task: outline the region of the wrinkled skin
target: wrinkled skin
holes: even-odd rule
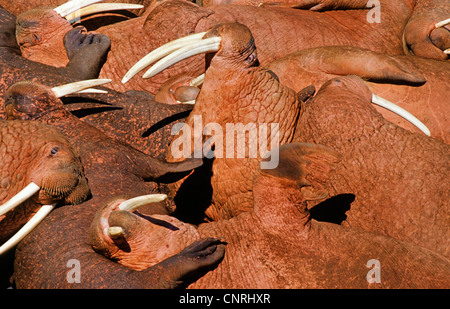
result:
[[[98,45],[89,44],[89,42],[78,42],[69,43],[66,39],[67,52],[72,56],[69,64],[65,67],[58,68],[31,61],[23,57],[15,39],[15,17],[0,7],[0,65],[2,74],[0,80],[0,93],[5,93],[9,86],[20,81],[26,80],[43,83],[51,86],[55,86],[81,79],[90,79],[97,78],[99,73],[99,69],[109,48],[109,39],[102,35],[97,35],[102,43]],[[4,106],[4,98],[0,95],[0,105]],[[3,109],[0,109],[0,118],[4,113]]]
[[[277,75],[281,83],[296,91],[300,90],[312,84],[318,89],[324,83],[335,76],[357,75],[367,80],[371,92],[386,99],[407,110],[424,123],[430,130],[431,136],[450,144],[450,107],[448,98],[446,94],[450,92],[450,85],[446,82],[450,77],[450,63],[415,57],[385,55],[354,47],[322,47],[297,52],[277,60],[266,67]],[[377,110],[388,120],[413,132],[421,132],[417,128],[403,118],[381,107],[376,106]]]
[[[202,126],[211,123],[217,123],[226,131],[226,124],[279,123],[279,144],[294,142],[307,142],[323,144],[345,155],[342,163],[333,178],[333,196],[337,196],[335,202],[340,203],[335,209],[350,205],[344,194],[353,194],[356,198],[348,215],[348,224],[415,243],[448,256],[448,214],[446,203],[448,193],[449,149],[447,144],[419,133],[413,133],[400,128],[386,120],[371,107],[371,92],[360,79],[341,77],[342,81],[349,79],[350,86],[333,86],[336,82],[322,91],[323,103],[328,109],[319,111],[312,117],[305,114],[307,110],[294,91],[280,83],[273,73],[260,67],[254,67],[247,61],[254,50],[249,33],[239,24],[225,24],[212,30],[209,35],[221,30],[222,47],[215,55],[205,76],[205,81],[194,108],[186,121],[186,125],[190,126],[191,134],[181,133],[174,137],[171,147],[177,150],[190,140],[192,146],[203,141],[194,141],[195,116],[202,116]],[[237,145],[234,139],[234,156],[218,156],[209,164],[211,168],[200,173],[195,173],[174,185],[177,211],[183,211],[190,203],[189,196],[203,180],[203,195],[196,194],[192,201],[197,201],[198,209],[205,210],[206,219],[213,220],[227,219],[252,209],[252,179],[258,163],[257,159],[246,155],[245,159],[238,158],[236,153]],[[317,121],[322,129],[308,127],[309,119]],[[228,46],[229,42],[242,47],[240,54]],[[168,155],[168,161],[178,161],[172,150]],[[364,103],[358,110],[354,101]],[[241,41],[236,41],[236,33],[240,33]],[[310,103],[310,107],[316,107],[318,103]],[[332,103],[336,103],[336,109],[331,109]],[[348,91],[352,86],[356,87],[355,91]],[[221,140],[224,149],[227,142]],[[188,213],[194,213],[191,206]]]
[[[42,189],[33,198],[0,217],[0,245],[9,238],[36,213],[42,205],[55,203],[68,204],[80,204],[89,197],[90,192],[80,159],[67,139],[55,128],[35,122],[13,121],[0,121],[0,141],[2,148],[0,162],[1,178],[0,205],[7,201],[33,181]]]
[[[428,250],[387,237],[311,219],[306,203],[309,200],[321,199],[328,194],[324,184],[332,168],[337,163],[339,156],[334,150],[318,145],[293,143],[280,148],[280,163],[276,169],[259,171],[254,182],[254,210],[240,215],[230,220],[202,224],[197,228],[168,216],[143,217],[132,213],[115,209],[113,203],[100,210],[91,227],[90,236],[91,244],[99,251],[122,264],[134,269],[142,269],[156,262],[159,254],[172,254],[178,251],[178,246],[182,246],[200,237],[221,236],[227,244],[227,251],[223,261],[217,268],[194,283],[190,288],[401,288],[443,288],[449,285],[450,260]],[[380,283],[368,283],[366,276],[368,272],[366,265],[375,256],[382,266],[382,279]],[[106,239],[101,229],[108,226],[122,227],[125,233],[114,241]],[[100,223],[100,217],[107,219],[107,223]],[[123,250],[125,243],[130,250]]]
[[[167,161],[176,162],[182,160],[184,156],[177,158],[174,154],[180,147],[175,141],[183,141],[191,144],[193,154],[196,146],[203,141],[194,139],[196,120],[201,117],[201,126],[211,123],[217,123],[221,125],[225,134],[231,132],[225,132],[226,123],[247,125],[251,123],[262,124],[277,123],[286,130],[279,135],[279,142],[283,144],[292,142],[295,127],[303,104],[295,92],[278,82],[271,72],[261,67],[255,66],[257,62],[256,51],[252,35],[247,27],[237,23],[218,25],[205,35],[211,36],[220,35],[222,39],[221,47],[211,60],[210,65],[205,75],[205,81],[197,98],[194,108],[186,120],[186,125],[191,128],[191,134],[185,134],[183,130],[174,137],[167,157]],[[201,191],[205,199],[206,217],[211,220],[227,219],[235,216],[242,212],[251,210],[253,205],[251,192],[253,176],[260,159],[265,153],[258,152],[255,158],[240,159],[237,154],[238,146],[235,138],[233,156],[225,155],[229,150],[225,150],[226,139],[224,135],[223,140],[223,153],[217,154],[212,164],[211,175],[206,174],[204,179],[195,179],[196,175],[192,175],[180,188],[176,187],[175,192],[180,196],[176,197],[177,205],[177,211],[182,212],[194,201],[199,205],[199,194],[195,194],[191,202],[188,197],[189,192],[197,192],[189,187],[201,183],[211,186],[212,194],[205,189]],[[271,135],[271,127],[268,126],[267,136]],[[265,113],[254,112],[262,109]],[[192,209],[186,211],[192,214]]]
[[[36,120],[59,128],[67,137],[81,156],[87,175],[90,175],[91,166],[96,166],[95,173],[87,178],[92,179],[92,194],[110,195],[110,188],[107,184],[109,175],[122,174],[124,182],[123,187],[123,193],[127,194],[127,188],[133,192],[133,188],[140,186],[148,192],[153,192],[156,188],[156,184],[152,182],[147,182],[143,180],[153,180],[169,174],[186,172],[201,165],[201,160],[193,159],[177,164],[167,163],[153,158],[127,145],[110,138],[94,127],[80,120],[65,109],[63,104],[53,93],[50,88],[42,85],[24,82],[11,86],[5,95],[7,103],[5,107],[8,119]],[[101,164],[105,167],[101,172],[97,168],[97,164]],[[125,177],[130,177],[131,181],[125,181]]]
[[[65,104],[66,109],[70,111],[84,122],[89,124],[101,131],[109,137],[121,142],[127,144],[140,151],[157,159],[164,159],[166,155],[168,146],[172,138],[171,131],[173,126],[180,122],[184,122],[193,107],[192,105],[183,104],[171,105],[164,103],[156,102],[153,97],[143,92],[130,92],[120,93],[109,89],[107,94],[102,94],[73,96],[62,99]]]
[[[416,1],[403,1],[414,10],[403,32],[403,43],[405,54],[410,54],[426,58],[438,60],[447,60],[449,56],[442,52],[450,47],[450,36],[449,27],[437,29],[435,27],[436,23],[446,19],[450,16],[450,2],[447,0],[420,0]],[[312,11],[347,10],[374,8],[376,1],[371,2],[364,0],[344,0],[340,1],[330,0],[203,0],[203,6],[208,7],[214,5],[242,5],[265,6],[291,7],[301,9],[308,9]],[[387,2],[379,1],[380,5],[380,15],[382,14],[386,6],[393,2]]]
[[[260,46],[259,61],[263,65],[283,56],[301,49],[327,45],[353,45],[391,54],[403,54],[401,35],[412,9],[402,2],[391,4],[383,11],[384,23],[367,23],[366,11],[332,11],[321,13],[285,8],[263,8],[247,6],[215,6],[208,8],[203,8],[186,1],[174,0],[152,4],[144,14],[137,18],[97,29],[98,32],[106,35],[111,39],[112,45],[107,61],[99,77],[112,79],[111,88],[122,92],[128,89],[143,90],[155,94],[161,85],[170,78],[186,72],[194,76],[200,75],[205,70],[205,60],[203,56],[197,56],[180,62],[172,68],[145,81],[135,77],[124,85],[120,82],[125,73],[140,59],[154,49],[171,40],[196,32],[206,31],[218,23],[237,21],[248,26],[254,34],[256,44]],[[52,59],[53,63],[46,63],[51,65],[68,60],[65,59],[55,59],[56,51],[41,59]],[[39,21],[46,26],[53,23],[42,19],[47,14],[41,14]],[[49,52],[53,49],[48,48],[40,52]],[[277,34],[286,33],[282,37]],[[177,24],[171,25],[171,20]],[[270,23],[271,27],[265,25]]]
[[[197,86],[191,86],[190,83],[196,77],[186,73],[175,76],[169,79],[163,84],[155,95],[155,101],[170,104],[179,104],[182,102],[188,102],[196,99],[200,90]]]
[[[24,12],[35,8],[42,7],[57,7],[69,1],[66,0],[49,0],[27,1],[14,1],[0,0],[0,5],[16,16]],[[154,0],[129,0],[125,1],[121,0],[109,0],[105,2],[112,3],[128,3],[139,4],[144,5],[144,8],[139,10],[133,10],[133,13],[137,15],[141,15],[150,4]]]
[[[54,211],[26,238],[17,246],[14,270],[15,283],[17,288],[42,288],[89,289],[112,288],[116,289],[151,288],[159,288],[164,289],[185,287],[216,265],[223,255],[223,250],[212,250],[216,245],[214,240],[206,239],[193,243],[181,252],[143,271],[136,271],[111,261],[96,253],[89,244],[87,232],[92,221],[96,210],[107,201],[93,200],[78,206],[73,207],[70,211],[64,207]],[[82,271],[81,283],[70,283],[67,279],[68,273],[74,266],[68,263],[73,259],[79,260]],[[55,230],[64,236],[55,238]],[[45,253],[51,251],[51,256]],[[120,181],[117,177],[116,184]]]
[[[216,244],[214,239],[203,239],[193,243],[182,251],[143,271],[135,271],[113,262],[94,252],[88,242],[87,231],[97,209],[108,200],[95,198],[79,206],[73,207],[70,211],[63,208],[55,210],[44,222],[19,244],[16,253],[14,278],[17,288],[139,288],[174,288],[186,286],[216,265],[221,259],[223,255],[223,250],[215,250]],[[67,279],[68,268],[67,263],[73,259],[78,259],[83,272],[80,283],[70,283]],[[44,257],[46,249],[53,254],[48,262]],[[55,230],[66,236],[54,238]],[[120,178],[115,178],[116,185],[120,182]]]
[[[192,107],[184,105],[170,106],[163,104],[155,103],[152,97],[141,92],[133,92],[121,93],[109,90],[109,93],[100,95],[88,94],[73,95],[62,100],[68,104],[67,108],[88,123],[98,128],[111,137],[131,145],[135,148],[160,159],[164,157],[169,140],[172,123],[184,119]],[[17,82],[27,80],[53,86],[69,83],[81,79],[88,79],[97,78],[99,70],[95,71],[95,67],[99,68],[102,56],[97,53],[98,47],[81,40],[79,29],[73,29],[65,36],[65,46],[68,54],[73,55],[72,59],[82,60],[83,65],[76,65],[59,68],[49,66],[23,58],[14,38],[15,26],[14,17],[4,10],[0,10],[1,15],[0,24],[0,64],[2,72],[0,83],[0,93],[5,93],[10,86]],[[5,119],[4,103],[4,97],[0,95],[0,118]],[[85,74],[80,70],[83,66],[86,70]],[[91,55],[93,61],[87,61]]]
[[[327,0],[258,0],[204,0],[202,5],[206,7],[214,5],[241,5],[264,6],[279,6],[296,8],[307,9],[314,11],[318,11],[338,9],[361,9],[365,8],[367,4],[367,0],[349,0],[345,1]]]
[[[448,55],[442,52],[450,47],[450,26],[448,25],[442,28],[435,29],[436,23],[449,18],[450,14],[450,0],[428,1],[417,1],[414,11],[404,30],[403,37],[405,53],[427,58],[438,60],[448,60]]]
[[[66,35],[73,29],[69,22],[60,16],[52,9],[35,9],[19,15],[16,20],[16,39],[23,56],[30,60],[58,67],[62,67],[67,66],[74,54],[78,52],[77,50],[73,51],[69,48],[66,53],[67,45],[65,41]],[[76,36],[80,38],[69,38],[71,42],[78,43],[72,47],[75,48],[85,45],[91,46],[90,53],[101,55],[103,65],[105,52],[109,50],[110,45],[110,41],[108,37],[104,35],[91,33],[85,33],[84,27],[78,27],[80,33],[73,32],[69,35]],[[86,55],[82,55],[76,64],[82,66]]]
[[[450,214],[448,207],[449,191],[448,179],[450,171],[450,152],[449,145],[419,133],[413,133],[396,126],[383,118],[371,105],[371,93],[361,79],[354,77],[338,77],[326,83],[303,114],[296,129],[295,141],[319,143],[338,151],[342,156],[342,160],[330,177],[330,195],[336,197],[335,201],[328,206],[338,209],[346,204],[344,194],[353,194],[355,199],[346,215],[345,225],[384,234],[416,244],[434,251],[449,258]]]
[[[151,287],[168,288],[182,286],[194,278],[199,272],[202,274],[219,261],[224,250],[211,252],[208,248],[214,245],[214,241],[208,240],[197,242],[178,255],[164,261],[145,272],[131,271],[110,262],[94,252],[87,244],[85,232],[92,221],[95,210],[115,196],[131,196],[158,193],[158,184],[149,180],[163,176],[191,170],[202,163],[194,160],[175,165],[160,162],[106,136],[101,132],[80,120],[65,110],[60,100],[54,97],[48,87],[30,83],[18,83],[8,89],[6,110],[9,118],[33,119],[59,128],[75,146],[83,161],[86,175],[90,180],[90,185],[93,199],[69,210],[61,209],[51,213],[47,220],[22,241],[16,252],[14,279],[17,287],[24,288],[115,288],[136,287],[147,288]],[[74,257],[80,260],[85,278],[80,285],[71,285],[66,279],[67,269],[66,262]],[[168,204],[161,202],[149,205],[142,210],[147,214],[168,214]],[[105,273],[105,277],[99,278],[99,274]],[[52,252],[51,258],[46,254]]]

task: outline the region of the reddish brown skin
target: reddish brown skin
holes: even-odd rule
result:
[[[318,89],[329,79],[337,76],[356,75],[368,80],[368,86],[373,93],[386,99],[407,110],[424,123],[430,130],[431,136],[450,144],[450,120],[447,116],[450,112],[450,101],[446,95],[450,90],[450,86],[445,81],[450,78],[450,64],[446,62],[408,56],[389,56],[354,47],[322,47],[297,52],[277,60],[267,67],[276,74],[282,83],[296,91],[300,90],[312,84]],[[413,132],[422,132],[417,128],[399,116],[383,108],[375,106],[377,110],[388,120]]]
[[[64,207],[54,211],[26,238],[17,247],[14,264],[14,283],[17,288],[50,289],[140,289],[149,288],[168,289],[185,287],[211,269],[220,261],[224,254],[223,250],[217,249],[217,239],[203,239],[196,242],[179,253],[143,271],[136,271],[109,260],[94,251],[90,245],[87,232],[94,217],[94,212],[108,201],[92,199],[86,203],[73,207],[70,211]],[[67,279],[70,268],[66,264],[72,259],[76,259],[81,263],[82,275],[80,283],[70,283]]]
[[[123,183],[120,188],[116,187],[117,192],[132,194],[134,196],[139,194],[134,194],[135,190],[142,190],[150,193],[156,191],[157,185],[153,182],[148,182],[144,180],[153,180],[169,173],[185,172],[201,165],[201,160],[191,160],[178,164],[170,164],[153,158],[127,145],[110,138],[94,127],[80,120],[65,109],[63,104],[53,93],[49,87],[27,82],[15,84],[9,88],[6,97],[7,104],[5,108],[8,119],[36,120],[59,128],[67,137],[77,150],[83,161],[88,177],[92,179],[91,183],[93,195],[111,195],[111,186],[107,186],[109,178],[115,179],[110,175],[122,175]],[[104,166],[103,170],[98,170],[98,164]],[[97,167],[91,171],[95,174],[90,175],[92,166]],[[129,181],[125,180],[129,176]]]
[[[110,90],[108,94],[102,95],[75,95],[63,99],[67,104],[67,108],[88,123],[98,128],[108,135],[130,145],[143,152],[161,159],[166,156],[166,149],[169,141],[172,124],[183,120],[187,115],[192,107],[183,105],[173,106],[157,103],[153,99],[153,97],[142,92],[133,92],[121,93]],[[98,77],[98,70],[93,69],[93,63],[101,59],[95,53],[99,52],[96,46],[78,44],[79,33],[77,29],[72,30],[66,37],[65,45],[68,53],[72,55],[73,64],[63,68],[57,68],[28,60],[22,57],[14,38],[15,26],[15,17],[4,10],[0,10],[1,17],[0,30],[0,64],[2,72],[0,80],[0,93],[5,93],[8,88],[15,83],[25,80],[36,82],[52,86],[57,86],[75,81],[79,79],[90,79]],[[0,95],[0,120],[5,118],[4,103],[4,97]],[[80,71],[80,65],[74,65],[81,60],[86,64],[86,72]],[[91,55],[93,62],[86,61]],[[78,104],[68,104],[73,102]]]
[[[26,11],[40,7],[50,7],[55,8],[69,1],[66,0],[47,0],[25,1],[14,1],[0,0],[0,5],[16,16]],[[145,10],[149,6],[153,0],[129,0],[125,1],[119,0],[108,0],[108,3],[129,3],[145,5],[143,9],[135,10],[131,11],[137,15],[141,15]],[[105,13],[101,15],[106,15]]]
[[[256,51],[252,35],[247,27],[241,24],[232,23],[216,26],[205,36],[215,36],[220,35],[222,39],[221,48],[212,59],[205,75],[205,81],[197,99],[194,108],[186,120],[186,124],[191,127],[192,136],[174,136],[174,140],[191,139],[191,146],[197,143],[194,139],[194,126],[196,117],[202,117],[201,121],[203,126],[209,123],[219,123],[225,131],[226,123],[241,123],[245,125],[252,123],[278,123],[287,129],[280,136],[280,143],[288,143],[292,141],[296,120],[300,115],[302,103],[294,91],[277,82],[273,75],[265,69],[257,66]],[[222,158],[215,158],[212,164],[211,175],[205,174],[205,179],[197,180],[194,173],[186,182],[174,184],[174,192],[180,195],[177,199],[177,211],[182,212],[185,207],[196,201],[198,206],[207,208],[205,215],[210,220],[229,219],[244,211],[252,210],[252,197],[251,192],[253,176],[260,159],[260,152],[256,158],[244,160],[237,158],[237,144],[235,140],[234,155],[231,159],[225,156],[225,147],[226,143],[224,138],[224,153]],[[196,186],[202,181],[205,188],[193,196],[192,203],[188,197],[190,192],[197,192]],[[167,155],[167,160],[173,162],[181,160],[174,157],[171,150]],[[204,199],[204,206],[199,201],[201,195]],[[211,187],[212,193],[207,190],[207,185]],[[260,113],[259,110],[267,110],[267,113]],[[187,213],[193,213],[190,206]],[[272,112],[270,117],[265,116]]]
[[[74,288],[78,287],[93,288],[131,288],[135,287],[146,288],[154,287],[167,288],[182,286],[217,263],[223,255],[223,250],[215,250],[215,240],[203,240],[194,244],[179,255],[169,259],[142,273],[119,267],[94,252],[87,244],[84,237],[97,208],[116,196],[131,197],[153,193],[159,193],[158,184],[150,180],[167,174],[188,171],[198,166],[199,162],[195,160],[179,165],[164,164],[126,145],[109,138],[93,127],[83,122],[65,110],[60,100],[55,98],[48,87],[29,83],[18,83],[8,89],[6,110],[9,118],[34,119],[61,129],[80,154],[90,183],[93,199],[70,210],[61,209],[50,215],[49,219],[22,242],[16,253],[14,281],[19,288]],[[87,276],[81,285],[72,285],[66,280],[68,256],[78,257]],[[168,214],[170,201],[153,204],[143,208],[143,212],[149,214],[161,213]],[[51,258],[47,253],[52,251]],[[73,249],[67,251],[67,246]]]
[[[311,47],[329,45],[356,45],[383,52],[401,54],[401,33],[410,13],[409,9],[405,6],[396,10],[395,23],[387,11],[385,25],[389,24],[389,31],[385,33],[384,24],[367,24],[365,12],[342,12],[334,11],[321,14],[305,11],[280,8],[263,8],[244,6],[214,6],[207,8],[202,8],[185,1],[164,1],[153,9],[149,7],[147,21],[144,16],[137,19],[97,30],[109,36],[113,45],[110,56],[100,75],[106,78],[111,78],[117,82],[111,86],[117,90],[134,89],[145,90],[151,93],[155,93],[161,84],[169,78],[185,72],[197,76],[204,72],[205,62],[204,57],[196,56],[181,62],[148,80],[143,80],[136,77],[124,85],[119,82],[125,74],[135,63],[149,52],[162,44],[182,36],[195,32],[207,31],[215,25],[224,22],[239,22],[245,24],[251,29],[260,52],[259,59],[262,65],[297,50]],[[174,32],[168,33],[167,23],[172,20],[176,20],[177,24],[170,28]],[[128,46],[129,53],[121,49],[116,51],[114,46],[118,46]],[[143,33],[152,40],[144,41],[139,37]],[[358,26],[358,36],[351,29]],[[179,16],[185,16],[190,18],[180,20]],[[276,33],[285,33],[281,37]],[[395,10],[390,4],[389,9]],[[282,24],[275,22],[282,20]],[[268,23],[272,27],[265,27]],[[122,42],[117,45],[113,42]],[[315,34],[321,32],[320,36]]]
[[[331,148],[342,154],[342,160],[330,177],[330,196],[336,196],[351,192],[355,199],[346,215],[345,225],[391,236],[432,250],[448,258],[450,254],[448,242],[450,231],[448,226],[449,214],[448,207],[449,189],[447,180],[450,172],[449,158],[450,152],[449,145],[435,139],[427,137],[422,134],[409,132],[385,120],[372,106],[370,91],[360,78],[353,77],[338,77],[323,85],[322,90],[305,110],[298,124],[294,140],[298,141],[322,144]],[[343,200],[333,205],[339,207]]]
[[[405,53],[427,58],[438,60],[448,60],[448,55],[442,52],[450,47],[450,28],[448,25],[444,28],[436,29],[435,24],[446,19],[450,16],[450,0],[440,0],[438,1],[419,1],[415,7],[414,11],[405,28],[403,36]]]
[[[201,224],[197,229],[201,236],[222,237],[227,244],[227,251],[221,264],[213,271],[208,273],[188,288],[395,288],[445,288],[449,283],[450,265],[449,260],[428,250],[388,237],[311,219],[306,201],[320,199],[327,195],[326,180],[340,155],[330,149],[319,145],[294,143],[282,146],[280,150],[280,163],[276,169],[258,171],[254,183],[254,210],[240,215],[230,220]],[[164,251],[176,245],[160,239],[161,235],[183,234],[170,240],[188,243],[197,236],[189,236],[193,228],[182,222],[165,217],[158,217],[159,223],[153,218],[144,218],[128,212],[114,210],[111,205],[102,209],[111,226],[121,226],[126,233],[114,243],[104,241],[103,246],[107,247],[113,258],[128,255],[127,260],[121,258],[120,262],[134,269],[136,263],[143,267],[146,261],[145,250]],[[382,268],[382,279],[380,283],[368,283],[366,276],[368,272],[367,263],[375,257],[380,263]],[[120,243],[127,243],[132,251],[122,252]],[[95,238],[97,247],[100,237],[91,234],[91,244]],[[169,223],[177,228],[166,228]],[[417,271],[411,272],[411,267]]]
[[[168,146],[172,138],[171,129],[176,123],[183,122],[194,106],[183,104],[172,105],[157,102],[149,94],[142,92],[133,92],[131,91],[123,93],[108,89],[108,94],[90,95],[75,95],[68,98],[63,98],[66,108],[83,121],[100,130],[109,137],[121,142],[127,144],[140,151],[157,159],[164,159],[167,153]]]
[[[450,27],[436,29],[434,25],[438,22],[447,19],[450,13],[450,2],[447,0],[419,0],[417,1],[411,0],[409,1],[404,1],[410,8],[414,10],[403,32],[403,44],[405,54],[410,54],[425,58],[440,60],[447,60],[449,56],[442,52],[450,47]],[[369,2],[365,0],[344,0],[340,1],[330,0],[204,0],[203,6],[208,7],[216,5],[241,5],[264,6],[290,7],[300,9],[307,9],[313,11],[348,10],[361,9],[371,9],[373,5],[368,7]],[[392,1],[380,1],[380,13],[383,14],[386,7],[392,4]]]
[[[255,40],[260,49],[259,60],[263,65],[283,56],[301,49],[327,45],[355,45],[391,54],[403,54],[401,38],[402,31],[411,13],[411,8],[402,2],[395,5],[391,4],[383,11],[384,22],[379,24],[367,22],[365,11],[332,11],[321,13],[285,8],[262,8],[247,6],[215,6],[208,8],[199,7],[191,2],[176,0],[152,4],[143,15],[137,18],[97,29],[97,31],[111,38],[112,46],[108,59],[100,74],[101,78],[110,78],[114,81],[111,87],[121,92],[128,89],[143,90],[155,94],[163,83],[171,77],[187,72],[196,77],[205,71],[205,60],[203,56],[197,56],[183,61],[148,80],[141,80],[142,73],[125,84],[120,82],[125,73],[139,60],[152,50],[174,39],[196,32],[207,31],[215,25],[224,22],[239,22],[248,26],[254,34]],[[177,23],[169,26],[171,20]],[[265,27],[268,23],[272,27]],[[277,34],[284,33],[283,37]]]
[[[448,228],[445,223],[448,219],[447,200],[448,193],[449,151],[447,144],[419,133],[409,132],[384,119],[371,104],[372,93],[359,78],[340,78],[346,82],[332,81],[322,92],[320,104],[318,98],[306,108],[296,97],[295,92],[281,84],[272,74],[260,67],[248,67],[245,61],[252,49],[244,49],[239,59],[236,54],[230,53],[229,42],[245,44],[245,30],[224,24],[217,29],[235,29],[235,34],[222,30],[223,50],[218,51],[212,60],[196,104],[186,122],[193,132],[193,116],[202,115],[203,124],[215,122],[226,128],[226,123],[280,123],[280,144],[295,142],[306,142],[323,144],[345,155],[332,178],[330,189],[338,204],[336,210],[349,205],[345,193],[357,196],[347,216],[350,225],[415,243],[448,256]],[[214,220],[228,219],[242,212],[251,210],[252,180],[258,160],[250,158],[239,159],[235,158],[215,158],[209,174],[205,173],[206,183],[212,187],[212,194],[203,187],[204,204],[198,203],[198,209],[206,209],[206,218]],[[179,194],[193,190],[198,183],[195,174],[174,186]],[[168,160],[174,160],[169,153]],[[181,203],[185,197],[180,195]],[[201,195],[196,194],[197,201]]]
[[[190,82],[196,77],[191,75],[186,73],[187,74],[181,74],[171,78],[161,85],[160,89],[155,95],[155,100],[158,102],[175,105],[185,101],[195,100],[200,90],[198,87],[190,86]]]
[[[0,143],[2,147],[0,162],[1,177],[0,206],[32,182],[41,187],[41,191],[21,205],[0,218],[0,244],[4,242],[9,238],[37,212],[42,205],[56,203],[67,204],[80,204],[89,197],[90,192],[87,180],[79,157],[72,146],[59,130],[37,122],[13,121],[0,121]]]
[[[8,88],[14,83],[25,80],[43,83],[52,86],[56,86],[72,82],[81,79],[90,79],[97,78],[102,63],[102,59],[109,48],[109,40],[106,36],[98,35],[101,44],[95,45],[76,42],[70,42],[69,38],[66,41],[66,50],[72,56],[69,64],[65,67],[58,68],[32,61],[22,57],[19,47],[15,39],[15,17],[5,10],[0,7],[0,69],[2,73],[0,80],[0,93],[5,93]],[[4,106],[4,98],[0,95],[0,106]],[[0,107],[0,118],[4,118],[4,110]],[[69,37],[73,39],[77,37]]]
[[[309,9],[313,11],[318,11],[338,9],[361,9],[365,8],[367,4],[367,0],[348,0],[346,1],[326,0],[261,0],[204,0],[202,5],[206,7],[216,5],[241,5],[264,6],[293,7],[294,8]]]

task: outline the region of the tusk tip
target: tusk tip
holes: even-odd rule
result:
[[[116,226],[112,226],[114,227],[108,227],[106,232],[108,236],[112,239],[117,239],[125,236],[125,232],[122,227]]]
[[[448,24],[450,24],[450,18],[447,19],[442,21],[441,21],[435,24],[435,28],[440,28],[446,26]]]

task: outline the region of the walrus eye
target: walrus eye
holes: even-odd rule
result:
[[[257,54],[253,52],[253,53],[250,54],[245,60],[246,63],[250,65],[251,65],[255,62],[257,57],[256,55]]]
[[[50,152],[52,154],[50,155],[54,155],[59,151],[59,147],[56,146],[52,148]]]

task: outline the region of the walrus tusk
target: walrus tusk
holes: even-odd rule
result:
[[[56,205],[56,203],[49,205],[43,205],[33,217],[13,236],[0,247],[0,255],[8,251],[15,246],[27,235],[51,212]]]
[[[410,113],[404,109],[393,103],[383,98],[373,94],[372,99],[372,103],[378,105],[391,111],[397,114],[410,122],[428,136],[430,136],[430,131],[423,123]],[[200,86],[204,81],[204,73],[191,81],[190,84],[192,86]],[[191,101],[181,102],[178,103],[191,104],[195,104],[195,100]]]
[[[65,16],[64,17],[71,23],[75,22],[80,17],[97,13],[104,12],[120,10],[126,10],[141,9],[145,6],[137,4],[119,3],[99,3],[97,4],[89,5]]]
[[[447,19],[442,21],[435,24],[435,28],[438,28],[443,27],[450,23],[450,18]]]
[[[204,83],[205,75],[205,73],[202,74],[195,78],[190,81],[189,85],[194,87],[198,87]]]
[[[57,13],[63,17],[64,17],[74,12],[92,4],[103,1],[103,0],[71,0],[53,9],[57,12]]]
[[[221,37],[210,37],[212,38],[203,39],[198,43],[194,43],[181,48],[175,51],[162,59],[152,66],[143,76],[143,78],[149,78],[155,75],[174,64],[189,57],[196,55],[201,53],[214,52],[218,51],[221,41]]]
[[[125,75],[122,80],[122,84],[127,82],[138,73],[151,64],[156,61],[157,61],[175,51],[189,44],[196,43],[201,41],[206,32],[202,32],[183,37],[172,41],[157,48],[148,54],[136,63]]]
[[[387,109],[397,114],[410,122],[428,136],[430,136],[430,130],[418,119],[410,113],[404,109],[387,100],[376,95],[372,95],[372,103]]]
[[[197,100],[182,101],[177,100],[177,103],[184,104],[195,105],[196,101]]]
[[[32,182],[31,183],[2,205],[0,207],[0,216],[4,215],[5,214],[9,211],[13,209],[21,204],[35,194],[40,190],[39,186]]]
[[[127,211],[131,212],[140,207],[148,204],[153,203],[159,202],[165,200],[168,196],[164,194],[151,194],[149,195],[140,196],[130,199],[129,199],[123,202],[119,205],[119,210]]]
[[[445,54],[450,54],[450,48],[445,50],[444,51]]]
[[[122,227],[116,226],[112,226],[114,227],[108,227],[106,230],[106,234],[112,239],[116,239],[124,236],[125,234],[125,233]]]
[[[73,93],[79,93],[83,91],[83,93],[91,92],[98,93],[104,93],[104,91],[95,89],[89,89],[92,87],[103,85],[111,82],[111,79],[93,79],[89,80],[79,81],[52,88],[53,93],[54,92],[55,96],[59,98]]]

